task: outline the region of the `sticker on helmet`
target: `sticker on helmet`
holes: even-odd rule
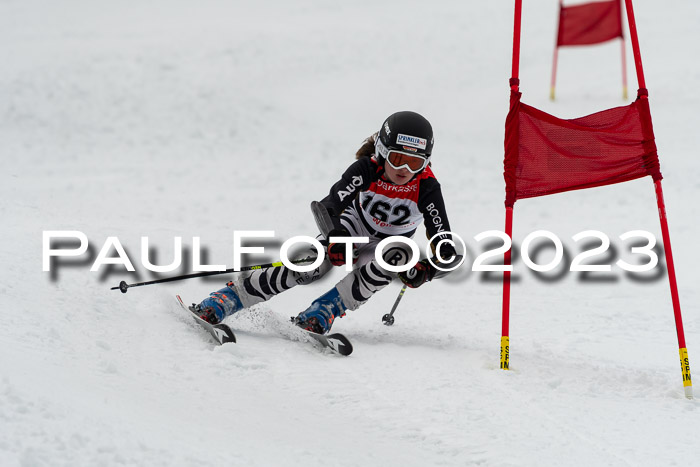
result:
[[[396,142],[400,145],[404,145],[413,147],[424,150],[427,146],[427,139],[420,138],[413,136],[401,134],[398,134]]]

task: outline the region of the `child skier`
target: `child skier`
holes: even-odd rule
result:
[[[389,284],[397,275],[381,267],[374,257],[374,249],[382,239],[392,236],[412,237],[421,221],[425,221],[427,236],[432,239],[433,250],[443,238],[450,240],[449,225],[440,186],[431,169],[430,162],[433,145],[433,132],[430,123],[422,116],[414,112],[404,111],[390,115],[384,122],[379,132],[366,139],[356,155],[357,159],[331,188],[330,193],[321,202],[330,214],[334,227],[328,237],[368,237],[370,242],[353,245],[354,269],[295,318],[295,323],[302,328],[321,334],[328,333],[335,318],[344,316],[346,310],[355,310],[363,304],[375,293]],[[270,299],[276,295],[297,285],[312,283],[327,273],[332,267],[346,265],[346,245],[342,243],[329,243],[326,249],[326,258],[320,267],[311,272],[296,272],[284,266],[257,270],[227,284],[223,289],[213,293],[194,308],[199,316],[214,325],[240,310]],[[424,259],[407,271],[398,273],[398,277],[409,287],[416,288],[435,277],[437,269]],[[394,242],[385,248],[382,257],[387,264],[398,266],[407,264],[412,254],[409,246],[401,242]],[[439,253],[442,258],[457,257],[451,242],[442,242]]]

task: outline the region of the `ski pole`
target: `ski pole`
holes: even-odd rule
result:
[[[407,288],[407,284],[404,284],[390,312],[382,317],[382,322],[388,326],[393,325],[394,319],[393,315],[395,311]],[[433,279],[437,279],[443,277],[450,271],[446,270],[439,269],[434,275]],[[455,255],[450,261],[450,263],[444,263],[447,264],[452,264],[455,260],[459,265],[463,259],[463,255]],[[439,260],[437,264],[440,264]]]
[[[124,281],[121,281],[119,285],[110,289],[111,290],[115,290],[119,289],[122,293],[126,293],[128,288],[175,281],[194,278],[238,272],[255,270],[273,267],[279,267],[285,265],[280,260],[279,262],[275,262],[252,266],[244,266],[237,270],[235,269],[228,269],[224,271],[213,271],[189,274],[142,282],[132,284],[128,284]],[[316,260],[316,258],[310,257],[301,259],[288,261],[292,264],[300,264],[308,262],[312,262]]]
[[[389,314],[385,314],[382,318],[382,323],[388,326],[393,325],[394,321],[393,315],[398,306],[398,305],[404,294],[407,288],[407,284],[404,284],[391,310]]]

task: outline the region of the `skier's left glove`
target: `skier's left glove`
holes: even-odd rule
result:
[[[346,255],[346,243],[329,243],[327,250],[329,260],[333,266],[341,266],[347,264]],[[328,238],[335,237],[349,237],[350,233],[346,230],[340,229],[331,231],[328,235]],[[353,243],[352,248],[352,263],[355,264],[358,259],[357,250]]]
[[[426,282],[431,281],[434,276],[436,271],[434,267],[429,263],[427,259],[420,261],[412,268],[406,271],[399,272],[398,275],[399,279],[410,288],[417,288]]]

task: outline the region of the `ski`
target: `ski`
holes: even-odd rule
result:
[[[319,334],[300,328],[299,328],[312,338],[324,346],[330,349],[334,352],[340,355],[347,356],[353,352],[353,347],[351,343],[343,334],[337,333],[326,335]]]
[[[210,334],[218,344],[230,343],[236,343],[236,338],[234,332],[227,324],[222,323],[213,325],[202,319],[193,311],[192,307],[187,307],[179,295],[175,295],[180,306],[192,316],[194,320]],[[350,355],[353,351],[353,347],[350,341],[344,335],[337,333],[326,335],[319,334],[294,326],[295,329],[298,329],[326,348],[337,354],[345,356]]]
[[[213,325],[200,318],[192,309],[192,307],[187,307],[184,303],[179,295],[176,295],[177,300],[181,307],[191,315],[197,323],[207,331],[216,341],[220,345],[227,343],[236,343],[236,338],[232,330],[228,325],[222,323]]]

